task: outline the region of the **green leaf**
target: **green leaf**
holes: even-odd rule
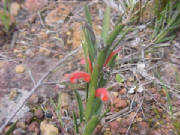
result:
[[[119,24],[121,25],[115,26],[115,27],[113,31],[108,35],[108,38],[106,43],[108,48],[106,49],[110,49],[109,48],[112,44],[113,42],[117,37],[123,28],[125,26],[123,25]]]
[[[83,115],[84,117],[83,112],[83,107],[82,100],[80,96],[78,91],[77,90],[73,91],[75,92],[76,100],[77,98],[78,105],[80,116],[80,124],[83,120]]]
[[[92,115],[100,115],[101,113],[101,112],[103,105],[102,100],[101,102],[100,98],[95,98],[94,101],[93,106],[93,110]]]
[[[99,118],[99,116],[93,116],[87,123],[87,124],[84,131],[82,135],[93,135],[93,132],[96,127],[100,121]]]
[[[123,83],[124,81],[124,79],[118,74],[116,74],[116,81],[120,83]]]
[[[78,127],[79,127],[77,122],[77,118],[75,112],[73,112],[73,120],[75,129],[75,133],[78,134],[79,134],[79,130]]]
[[[90,26],[92,26],[92,18],[87,5],[84,6],[84,7],[86,19]]]
[[[103,26],[101,34],[101,38],[103,39],[104,43],[106,43],[109,30],[110,20],[110,6],[107,6],[104,14]]]

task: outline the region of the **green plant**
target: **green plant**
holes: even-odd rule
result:
[[[166,1],[164,5],[161,9],[162,10],[157,10],[155,7],[155,14],[156,16],[155,23],[152,36],[151,35],[151,40],[155,43],[159,43],[167,41],[169,41],[175,38],[175,34],[172,33],[180,27],[180,10],[180,1],[173,1],[169,0],[168,2]],[[161,12],[158,12],[159,11]]]
[[[73,112],[74,124],[76,134],[88,135],[92,135],[94,130],[99,123],[101,119],[105,116],[108,111],[102,113],[103,104],[110,99],[108,90],[104,88],[108,78],[109,72],[108,74],[107,69],[112,69],[118,52],[120,51],[120,48],[116,49],[120,42],[125,36],[130,29],[121,24],[117,25],[112,32],[109,33],[110,21],[110,10],[111,10],[109,6],[107,6],[105,11],[102,30],[101,34],[101,38],[99,42],[97,42],[96,37],[93,31],[92,26],[92,21],[91,16],[89,10],[87,6],[85,6],[85,10],[86,20],[84,27],[83,25],[84,39],[82,43],[86,64],[86,72],[76,72],[71,74],[70,79],[70,83],[76,83],[77,80],[82,78],[86,83],[86,99],[85,108],[83,108],[83,102],[78,92],[75,89],[75,97],[76,95],[79,111],[79,117]],[[79,129],[81,127],[82,131],[81,133]],[[85,126],[82,130],[83,124]],[[78,121],[78,117],[79,119],[79,124]]]
[[[1,11],[0,12],[0,20],[3,25],[3,31],[7,33],[9,32],[12,24],[11,20],[12,22],[12,17],[11,17],[9,9],[9,5],[10,1],[8,0],[4,0],[3,10]]]

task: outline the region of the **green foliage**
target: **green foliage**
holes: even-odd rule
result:
[[[152,36],[151,35],[151,40],[155,43],[159,43],[172,40],[175,36],[172,32],[176,31],[180,26],[180,11],[179,13],[180,7],[180,1],[167,1],[169,2],[165,2],[164,6],[161,10],[163,11],[158,12],[155,22],[155,24]],[[170,35],[171,33],[171,37]]]
[[[62,127],[64,125],[62,120],[61,109],[61,100],[60,96],[61,98],[60,94],[62,93],[59,93],[58,98],[58,100],[56,104],[51,98],[50,102],[53,106],[55,110],[55,112]]]
[[[102,114],[103,103],[100,99],[95,97],[95,92],[97,88],[103,88],[105,85],[107,80],[104,79],[104,74],[103,69],[105,62],[108,57],[112,52],[118,45],[120,42],[125,36],[130,29],[124,27],[124,25],[118,24],[109,34],[110,20],[110,8],[108,5],[106,8],[103,21],[103,25],[101,33],[101,38],[103,41],[103,43],[97,43],[95,35],[92,28],[92,19],[89,10],[87,6],[85,6],[84,11],[85,9],[86,21],[84,27],[83,25],[84,40],[82,44],[85,57],[86,65],[86,70],[91,76],[91,81],[87,84],[86,85],[86,107],[87,108],[83,109],[82,101],[78,92],[76,91],[75,90],[75,95],[77,99],[79,109],[80,119],[80,123],[85,123],[85,127],[83,131],[83,135],[92,135],[93,132],[102,117],[104,117],[106,113]],[[81,124],[78,125],[77,121],[77,117],[74,112],[73,116],[74,120],[74,124],[76,132],[77,134],[79,131],[79,127]],[[117,55],[116,55],[112,57],[107,66],[111,68],[113,68],[115,61],[115,59]],[[120,38],[116,44],[114,42],[117,38],[120,34],[121,34]],[[100,48],[99,49],[99,44],[103,44],[104,47]],[[91,63],[93,70],[91,71],[90,67],[90,63]]]
[[[8,6],[9,8],[9,0],[5,0],[4,3],[3,7],[3,11],[0,11],[0,20],[2,23],[4,27],[3,26],[3,31],[7,33],[10,31],[11,25],[11,17],[10,12]]]
[[[106,43],[107,38],[109,30],[110,18],[110,8],[111,7],[107,6],[105,12],[104,17],[102,30],[101,35],[102,40],[103,38],[104,43]]]
[[[73,91],[75,92],[75,94],[77,101],[80,115],[80,122],[84,121],[83,120],[83,115],[84,117],[83,111],[83,107],[82,100],[77,90]]]
[[[116,74],[116,81],[120,83],[123,83],[124,81],[124,79],[118,74]]]

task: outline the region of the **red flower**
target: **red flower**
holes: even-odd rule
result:
[[[118,53],[121,49],[122,48],[119,48],[115,50],[111,52],[111,53],[106,60],[104,64],[104,67],[108,64],[112,57]]]
[[[108,101],[109,99],[109,93],[107,89],[103,88],[98,88],[95,93],[96,98],[97,97],[101,97],[99,98],[103,101]]]
[[[85,72],[74,72],[76,73],[72,73],[70,76],[70,82],[72,83],[76,83],[77,78],[78,79],[82,79],[80,78],[84,79],[85,82],[89,82],[90,80],[91,79],[89,74]]]

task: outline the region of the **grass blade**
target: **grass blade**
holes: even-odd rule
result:
[[[93,135],[93,132],[96,127],[100,121],[99,118],[99,116],[93,116],[91,120],[89,120],[82,135]]]
[[[73,112],[73,120],[75,129],[75,133],[78,134],[79,134],[79,130],[78,127],[79,127],[77,122],[77,118],[75,112]]]
[[[86,20],[89,24],[91,27],[92,25],[92,19],[91,15],[89,11],[89,9],[87,5],[85,5],[84,8],[85,12]]]
[[[78,105],[80,116],[80,124],[83,120],[83,115],[84,117],[83,112],[83,107],[82,100],[80,96],[78,91],[77,90],[73,91],[75,92],[76,100],[77,98]]]
[[[101,38],[103,39],[104,43],[106,43],[109,30],[110,20],[110,6],[107,6],[105,11],[103,23],[103,26],[101,34]]]

